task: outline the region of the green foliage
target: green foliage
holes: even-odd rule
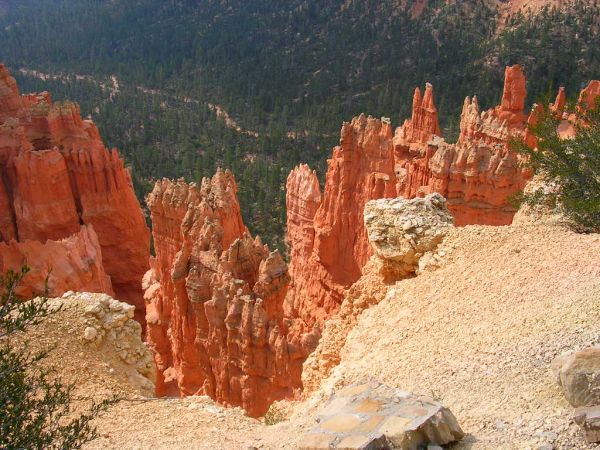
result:
[[[284,410],[277,406],[277,404],[272,404],[267,412],[264,417],[264,424],[268,426],[274,425],[281,422],[285,421],[287,419],[286,414]]]
[[[537,149],[531,149],[522,142],[513,143],[514,148],[526,155],[533,169],[543,177],[553,189],[538,189],[529,194],[524,194],[524,201],[532,205],[547,204],[559,206],[566,216],[570,218],[579,231],[590,232],[600,232],[600,103],[596,108],[586,111],[577,111],[576,133],[573,139],[561,139],[557,130],[559,121],[551,112],[545,111],[537,124],[530,128],[538,139]]]
[[[79,101],[84,115],[91,114],[108,144],[119,148],[132,170],[135,189],[141,201],[158,177],[184,177],[190,181],[213,175],[218,166],[231,169],[237,178],[243,217],[251,230],[285,253],[285,181],[289,172],[297,163],[309,163],[322,177],[333,146],[337,144],[341,122],[361,113],[390,117],[398,125],[410,114],[413,89],[428,81],[433,84],[444,135],[449,139],[456,138],[464,96],[476,94],[483,109],[499,103],[505,64],[522,63],[529,79],[530,99],[561,83],[572,96],[591,78],[600,78],[600,9],[596,2],[577,0],[560,9],[546,7],[539,15],[521,14],[507,18],[504,24],[488,0],[430,1],[419,17],[414,17],[396,0],[235,0],[223,2],[140,0],[134,2],[89,0],[24,0],[8,3],[0,19],[0,59],[13,69],[26,68],[71,76],[66,79],[39,80],[29,75],[18,75],[18,81],[25,91],[49,90],[55,98]],[[232,130],[207,105],[220,104],[243,130],[257,131],[258,137]],[[113,97],[97,83],[108,85],[113,74],[120,80],[120,93]],[[96,80],[76,78],[74,74],[88,75]]]
[[[15,292],[19,283],[29,270],[26,266],[19,272],[10,271],[0,276],[2,290],[0,298],[0,401],[1,408],[0,421],[0,448],[9,450],[16,449],[72,449],[80,447],[97,436],[91,420],[108,405],[108,401],[92,405],[88,413],[76,416],[71,409],[73,398],[73,386],[64,386],[52,369],[45,368],[40,363],[48,354],[50,350],[30,352],[27,344],[16,345],[12,339],[16,333],[22,332],[30,325],[38,324],[57,310],[51,308],[45,296],[33,301],[25,302],[18,298]]]
[[[30,270],[27,266],[23,266],[19,272],[10,270],[3,274],[0,274],[0,338],[4,338],[16,332],[24,330],[27,326],[38,324],[50,314],[46,296],[42,297],[35,301],[27,302],[20,301],[15,292],[21,280]]]

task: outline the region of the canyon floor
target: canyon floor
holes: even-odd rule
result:
[[[153,399],[144,397],[140,387],[131,385],[115,358],[105,352],[89,351],[89,346],[69,337],[83,324],[70,307],[35,330],[43,344],[58,343],[52,357],[68,381],[77,381],[77,396],[99,398],[114,393],[126,398],[96,420],[101,437],[85,447],[91,449],[109,448],[292,449],[301,445],[304,433],[314,426],[316,413],[333,392],[350,383],[372,380],[439,399],[455,414],[467,436],[455,449],[569,449],[600,448],[585,443],[577,426],[569,420],[573,411],[559,390],[549,365],[561,353],[600,343],[598,332],[600,313],[600,234],[579,235],[557,226],[525,225],[500,227],[472,226],[453,229],[441,245],[442,262],[439,268],[396,283],[381,302],[364,313],[346,341],[340,364],[317,392],[301,402],[285,404],[287,419],[271,426],[245,416],[240,409],[223,409],[204,396],[181,399]]]

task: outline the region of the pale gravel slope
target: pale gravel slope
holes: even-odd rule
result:
[[[443,401],[458,417],[475,448],[534,448],[553,439],[554,435],[536,435],[536,433],[557,433],[556,448],[573,448],[582,443],[576,426],[569,426],[570,407],[559,392],[549,367],[553,358],[565,351],[600,342],[600,235],[576,235],[554,227],[489,227],[471,226],[451,232],[443,245],[448,253],[442,268],[399,283],[395,287],[395,294],[364,313],[357,327],[352,331],[342,352],[342,361],[327,384],[345,384],[369,377],[406,390],[433,395]]]

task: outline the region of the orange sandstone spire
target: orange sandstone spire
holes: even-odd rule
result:
[[[560,87],[555,100],[550,106],[550,107],[553,112],[558,118],[562,118],[566,102],[566,93],[564,87]]]
[[[403,128],[403,133],[406,140],[412,142],[416,142],[426,144],[434,135],[441,136],[441,132],[439,124],[437,109],[434,102],[433,87],[430,83],[426,83],[425,93],[421,97],[421,90],[417,87],[414,94],[413,99],[412,115],[410,120],[405,121]]]

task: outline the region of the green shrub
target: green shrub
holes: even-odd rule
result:
[[[30,351],[27,342],[16,344],[15,335],[25,330],[28,326],[38,324],[58,309],[50,307],[46,295],[31,301],[24,301],[17,296],[15,291],[19,283],[29,270],[26,266],[19,272],[9,271],[0,277],[0,448],[8,450],[17,449],[76,449],[97,436],[95,428],[90,423],[95,416],[108,405],[108,401],[92,405],[87,414],[76,416],[71,408],[73,385],[64,386],[53,370],[43,367],[40,363],[52,349],[36,352]]]
[[[272,404],[267,412],[264,417],[264,421],[265,425],[270,426],[282,422],[286,420],[286,415],[284,411],[279,407],[275,404]]]
[[[540,174],[554,188],[548,191],[541,189],[523,195],[523,201],[531,205],[548,204],[560,207],[564,215],[572,221],[577,231],[588,232],[600,232],[600,103],[595,108],[585,111],[576,111],[576,133],[574,138],[561,139],[558,132],[559,119],[547,110],[542,113],[539,122],[530,128],[539,141],[536,149],[530,149],[522,142],[513,141],[512,145],[514,149],[527,156],[529,163],[536,173]]]

